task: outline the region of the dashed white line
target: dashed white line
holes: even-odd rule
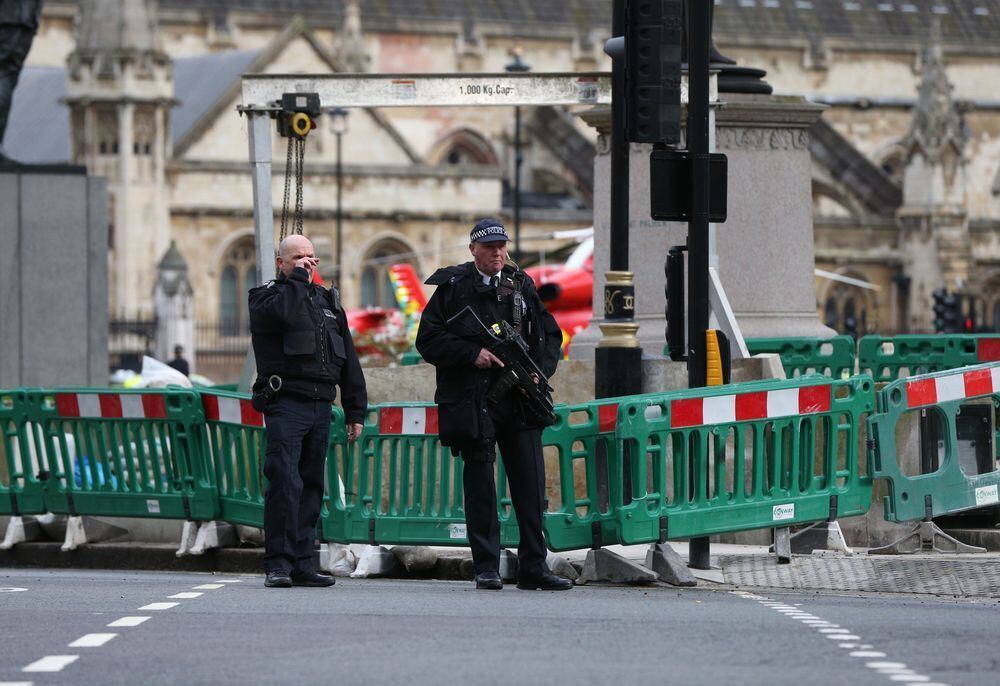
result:
[[[191,599],[196,598],[204,594],[200,592],[182,592],[167,597],[174,599]]]
[[[151,603],[145,606],[138,608],[141,611],[149,611],[164,610],[172,608],[180,604],[179,603],[173,602],[157,602],[155,603]]]
[[[24,672],[57,672],[79,659],[79,655],[48,655],[28,665],[21,670]]]
[[[126,616],[112,622],[107,625],[109,627],[135,627],[150,619],[150,616]]]
[[[94,633],[87,634],[69,644],[69,647],[99,647],[104,645],[117,636],[119,634],[113,633]]]
[[[853,634],[848,630],[802,610],[797,606],[778,602],[766,597],[739,591],[733,593],[747,599],[755,600],[767,607],[790,618],[797,619],[806,626],[813,628],[827,639],[841,641],[837,646],[849,651],[850,657],[867,658],[884,658],[887,654],[874,649],[873,645],[865,643],[856,643],[852,641],[860,641],[860,636]],[[873,661],[864,663],[866,667],[896,683],[909,683],[924,686],[949,686],[946,684],[930,681],[931,677],[920,674],[900,662]]]
[[[33,682],[23,682],[25,681],[13,682],[6,681],[4,682],[0,682],[0,686],[33,686]]]
[[[223,588],[226,584],[218,583],[213,583],[211,584],[203,584],[192,587],[194,591],[195,590],[213,590]]]

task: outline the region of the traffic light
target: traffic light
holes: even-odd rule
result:
[[[939,288],[932,291],[935,332],[940,333],[962,333],[965,324],[962,309],[962,296],[958,294],[950,294],[945,288]]]
[[[944,324],[944,329],[945,333],[961,333],[963,329],[963,318],[961,308],[961,296],[957,294],[948,294],[944,300],[945,309]]]
[[[946,289],[939,288],[932,291],[934,320],[933,322],[936,333],[945,333],[945,320],[947,309],[945,301],[948,296]]]
[[[680,143],[681,46],[683,35],[683,0],[628,0],[624,51],[625,57],[626,139],[633,142],[675,144]]]

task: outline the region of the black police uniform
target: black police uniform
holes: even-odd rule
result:
[[[500,403],[489,403],[485,396],[500,369],[478,369],[474,364],[483,343],[447,321],[469,304],[487,326],[502,319],[519,328],[530,349],[530,355],[547,377],[554,373],[558,362],[562,338],[558,325],[539,300],[531,278],[508,264],[500,274],[497,288],[487,284],[473,262],[438,270],[425,283],[438,286],[422,314],[415,345],[424,359],[436,367],[440,441],[464,459],[464,487],[467,530],[477,574],[499,571],[500,540],[494,469],[496,443],[502,454],[512,501],[520,529],[520,544],[518,550],[519,578],[538,578],[549,574],[542,528],[545,480],[540,427],[526,412],[515,389]]]
[[[265,499],[265,572],[312,572],[313,543],[324,490],[324,469],[331,419],[331,406],[339,384],[347,423],[363,423],[367,407],[366,385],[344,312],[335,291],[311,283],[307,270],[297,266],[287,278],[282,273],[274,282],[249,290],[250,327],[258,374],[256,391],[274,374],[281,378],[281,388],[264,410],[267,440],[264,469],[268,483]]]

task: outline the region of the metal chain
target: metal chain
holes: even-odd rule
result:
[[[296,141],[296,167],[295,171],[296,177],[296,195],[295,220],[295,230],[297,234],[302,235],[303,231],[304,214],[303,207],[303,172],[304,162],[305,138],[298,138]]]
[[[304,225],[303,194],[303,178],[305,139],[289,135],[286,158],[283,200],[280,227],[279,243],[288,235],[288,214],[291,182],[293,175],[295,180],[295,207],[292,219],[292,230],[299,235],[303,235]],[[294,150],[294,166],[293,163],[293,148]]]
[[[292,162],[293,144],[293,140],[290,136],[288,140],[286,159],[284,183],[284,191],[281,218],[279,242],[285,239],[287,232],[287,222],[290,188]]]

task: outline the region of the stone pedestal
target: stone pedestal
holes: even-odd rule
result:
[[[85,175],[80,167],[25,168],[0,171],[0,317],[0,389],[24,386],[60,387],[85,386],[103,387],[108,383],[108,310],[107,272],[108,256],[107,181]]]
[[[716,247],[721,281],[745,337],[804,336],[831,336],[835,333],[821,323],[817,314],[814,280],[814,255],[811,159],[808,147],[808,128],[820,115],[823,108],[796,97],[726,93],[724,102],[716,110],[716,150],[728,155],[728,221],[716,226]],[[638,336],[646,355],[661,356],[665,340],[665,258],[671,246],[684,244],[688,225],[650,220],[649,183],[649,146],[633,144],[630,159],[630,210],[629,269],[635,273],[636,321],[640,326]],[[595,231],[594,290],[595,318],[589,327],[574,337],[570,357],[590,359],[600,335],[604,273],[609,267],[610,108],[605,105],[581,115],[600,135],[595,163],[594,226]]]

